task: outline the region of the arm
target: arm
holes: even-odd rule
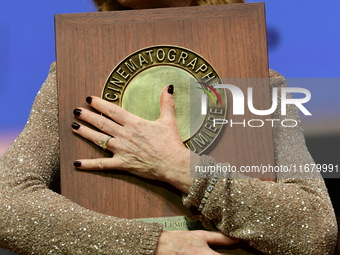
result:
[[[277,182],[265,182],[252,178],[244,178],[237,174],[230,174],[227,178],[218,180],[208,198],[202,211],[203,215],[208,218],[214,220],[219,229],[229,236],[245,240],[257,249],[267,254],[332,254],[337,234],[337,226],[333,209],[322,177],[318,174],[311,176],[299,175],[292,173],[277,173]],[[294,128],[284,128],[279,125],[274,126],[274,137],[275,159],[276,165],[301,165],[314,163],[306,147],[301,124],[296,107],[289,106],[287,116],[283,116],[277,111],[272,115],[273,119],[294,119],[298,121],[298,126]],[[196,179],[190,190],[189,196],[184,199],[184,203],[188,206],[199,206],[203,198],[205,191],[209,184],[209,179]],[[272,86],[286,86],[283,77],[272,71]],[[204,156],[199,159],[198,165],[209,165],[216,164],[212,158]]]
[[[173,232],[161,231],[161,227],[157,224],[150,224],[108,216],[90,211],[49,190],[48,187],[53,177],[59,170],[59,159],[57,95],[55,77],[55,65],[52,65],[49,76],[36,98],[29,120],[25,128],[0,161],[0,247],[23,254],[111,254],[155,254],[159,255],[176,254],[188,255],[195,251],[196,254],[218,254],[209,248],[208,244],[230,245],[238,241],[219,233],[209,233],[205,231],[196,231],[192,232],[178,231]]]
[[[42,87],[36,99],[27,124],[25,128],[0,161],[0,247],[22,254],[46,254],[50,252],[54,254],[153,254],[161,229],[157,224],[149,224],[127,220],[104,215],[87,210],[48,189],[53,176],[59,171],[58,115],[57,104],[57,96],[54,64],[46,81]]]
[[[277,182],[266,182],[253,178],[246,178],[242,174],[235,173],[218,180],[213,190],[207,198],[202,212],[205,217],[214,221],[219,229],[228,236],[245,240],[257,249],[268,254],[330,254],[333,250],[337,233],[337,228],[334,212],[324,182],[319,174],[309,175],[301,174],[283,173],[277,174]],[[167,93],[165,88],[161,95],[161,117],[156,121],[146,121],[110,103],[95,97],[88,101],[92,107],[109,117],[116,122],[82,108],[77,113],[78,118],[99,128],[103,133],[93,130],[82,125],[78,125],[73,131],[98,145],[109,135],[114,137],[108,141],[107,149],[114,153],[114,158],[88,159],[77,160],[77,168],[84,170],[95,170],[116,169],[125,170],[145,178],[161,180],[169,183],[189,195],[183,200],[186,206],[199,206],[211,180],[202,178],[194,181],[190,177],[190,159],[192,165],[211,165],[216,163],[211,157],[194,155],[190,157],[190,152],[184,146],[178,134],[174,114],[174,106],[173,97]],[[306,148],[302,129],[297,110],[294,106],[289,106],[286,118],[298,120],[299,125],[293,128],[283,128],[275,125],[274,132],[275,159],[276,165],[301,165],[314,163]],[[284,79],[277,74],[272,73],[272,86],[286,86]],[[276,119],[281,119],[279,112],[275,112],[272,117]]]

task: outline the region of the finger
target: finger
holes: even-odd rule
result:
[[[95,96],[91,96],[86,99],[86,100],[90,105],[92,107],[107,116],[111,118],[111,119],[124,126],[125,125],[129,122],[133,122],[140,119],[139,117],[135,115],[130,113],[122,108],[114,104]]]
[[[78,169],[83,170],[89,170],[93,171],[98,170],[108,170],[119,169],[119,164],[120,166],[119,159],[114,157],[115,158],[108,158],[88,159],[80,159],[75,161],[74,164]]]
[[[73,132],[92,142],[97,145],[101,147],[108,150],[113,151],[113,146],[109,145],[115,143],[111,140],[113,140],[116,138],[112,137],[108,140],[109,135],[94,130],[90,128],[83,125],[81,125],[77,123],[72,123],[72,128]],[[106,143],[106,146],[103,145]]]
[[[116,136],[116,135],[121,133],[123,128],[123,127],[111,120],[103,116],[83,108],[78,108],[73,111],[73,112],[75,116],[81,120],[82,120],[96,127],[103,132],[112,135]]]
[[[231,245],[236,243],[240,241],[240,239],[232,238],[220,232],[210,231],[194,231],[198,233],[195,234],[197,234],[203,238],[209,245]]]
[[[166,86],[168,87],[163,88],[160,98],[160,110],[161,114],[158,120],[159,121],[165,124],[176,124],[175,115],[175,105],[173,93],[174,91],[174,86],[172,85]]]

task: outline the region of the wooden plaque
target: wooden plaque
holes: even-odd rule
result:
[[[88,107],[84,99],[90,95],[100,96],[107,78],[115,66],[127,56],[143,48],[155,45],[174,45],[186,48],[203,56],[216,70],[222,78],[268,78],[268,66],[264,3],[251,3],[249,4],[238,4],[141,10],[56,15],[57,80],[58,84],[61,158],[61,191],[63,195],[86,208],[99,212],[125,218],[145,218],[187,215],[192,215],[191,211],[183,206],[181,200],[181,193],[166,183],[147,180],[117,171],[95,172],[85,172],[76,170],[73,166],[73,161],[82,158],[95,158],[107,156],[102,149],[72,133],[71,124],[75,119],[71,111],[79,106]],[[211,146],[205,154],[211,155],[218,161],[226,161],[236,166],[247,165],[274,164],[272,129],[270,125],[262,128],[223,128],[218,141]],[[268,80],[255,84],[254,98],[262,98],[254,104],[256,109],[269,109],[271,104]],[[244,116],[232,116],[232,100],[228,93],[228,108],[227,119],[231,118],[235,121],[264,118],[269,116],[255,116],[246,111]],[[246,96],[247,84],[244,84],[241,88]],[[266,176],[270,179],[275,176]]]

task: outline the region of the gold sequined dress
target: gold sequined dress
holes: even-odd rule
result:
[[[2,158],[0,162],[0,247],[22,254],[153,254],[161,231],[160,225],[127,220],[101,214],[85,209],[47,188],[59,170],[58,112],[55,64],[52,64],[48,78],[37,95],[27,125]],[[209,219],[214,220],[219,229],[230,236],[243,239],[259,250],[267,254],[330,254],[334,248],[337,231],[335,216],[324,182],[321,178],[292,178],[288,176],[277,176],[277,182],[263,182],[253,179],[230,175],[228,178],[219,179],[206,201],[202,213]],[[305,146],[301,125],[295,129],[289,131],[274,127],[274,139],[276,164],[308,164],[313,162]],[[183,199],[186,206],[199,206],[210,179],[196,179],[188,196]],[[285,86],[284,79],[273,71],[270,76],[278,78],[272,81],[272,86]],[[215,164],[212,158],[203,156],[198,164],[207,165]],[[294,119],[298,119],[296,108],[290,108],[287,115]],[[278,114],[272,118],[281,118]]]

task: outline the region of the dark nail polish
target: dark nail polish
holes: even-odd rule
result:
[[[174,86],[173,85],[169,85],[168,88],[168,92],[169,94],[173,94],[174,92]]]
[[[74,161],[73,165],[76,167],[80,167],[81,166],[81,162],[79,161]]]
[[[74,122],[73,122],[71,126],[72,126],[73,129],[78,130],[80,127],[80,125]]]
[[[74,109],[73,114],[76,116],[80,116],[82,112],[82,110],[78,109]]]
[[[86,100],[87,103],[90,104],[92,103],[92,97],[87,97]]]

